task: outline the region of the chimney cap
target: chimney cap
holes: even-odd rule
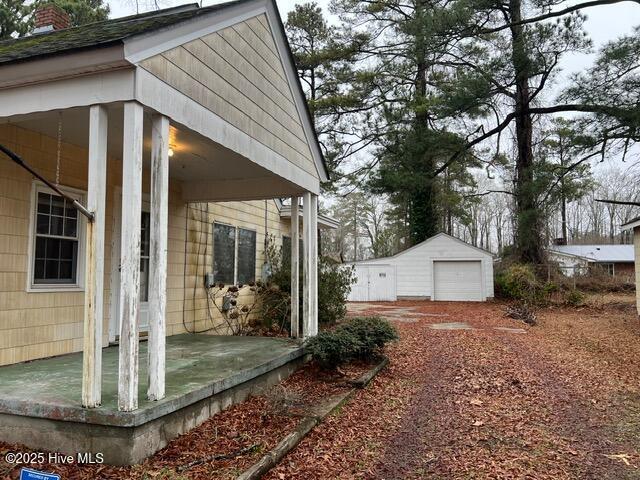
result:
[[[35,27],[32,33],[42,33],[57,30],[65,29],[71,26],[71,20],[68,14],[64,10],[54,3],[46,3],[37,7],[35,14]]]

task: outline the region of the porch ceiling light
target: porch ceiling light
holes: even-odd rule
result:
[[[168,155],[169,157],[173,157],[174,153],[174,150],[171,148],[169,148],[168,151]]]

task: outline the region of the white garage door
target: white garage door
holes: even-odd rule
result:
[[[484,300],[482,292],[482,274],[481,261],[434,261],[434,300],[449,301],[480,301]]]
[[[357,282],[352,288],[348,298],[349,301],[394,301],[397,299],[396,292],[396,287],[395,268],[391,265],[355,265],[355,274],[357,278]]]

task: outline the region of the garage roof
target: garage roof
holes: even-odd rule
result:
[[[352,263],[362,263],[375,262],[379,263],[379,261],[387,259],[396,258],[408,252],[421,247],[436,239],[441,237],[445,237],[452,240],[464,245],[469,248],[474,249],[492,258],[493,258],[493,254],[487,250],[474,246],[466,242],[448,234],[441,232],[415,245],[396,254],[392,256],[373,259],[364,260],[356,262],[349,262]]]

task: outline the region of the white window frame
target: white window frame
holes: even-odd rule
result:
[[[218,224],[234,228],[235,232],[234,245],[234,262],[233,285],[238,285],[238,253],[239,239],[238,230],[240,229],[256,233],[255,250],[256,269],[257,268],[258,242],[258,233],[257,229],[239,226],[224,222],[215,220],[211,223],[212,227],[212,253],[211,260],[212,262],[211,267],[213,273],[215,262],[215,225]]]
[[[40,283],[34,283],[35,252],[35,245],[37,237],[36,232],[36,225],[38,194],[39,192],[50,194],[59,195],[43,183],[36,180],[32,182],[29,227],[28,253],[27,258],[27,280],[26,291],[31,293],[42,292],[77,292],[84,291],[85,259],[85,240],[86,220],[82,214],[78,211],[78,251],[76,280],[76,284],[66,284],[54,283],[50,284]],[[84,203],[86,192],[75,188],[65,186],[61,186],[60,190],[82,203]]]

